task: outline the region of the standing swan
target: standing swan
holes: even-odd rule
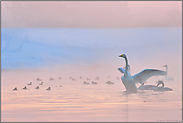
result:
[[[167,77],[167,75],[165,75],[165,80],[169,81],[173,81],[175,79],[172,77]],[[168,65],[164,65],[163,67],[166,67],[166,73],[168,70]]]
[[[126,91],[131,92],[136,92],[137,90],[137,88],[134,82],[132,77],[128,71],[128,62],[127,58],[125,54],[123,54],[118,57],[123,57],[124,58],[126,62],[126,66],[125,71],[122,72],[124,72],[124,76],[121,77],[123,83],[126,89]]]
[[[148,79],[153,76],[162,75],[166,75],[166,72],[164,71],[159,70],[155,69],[145,69],[142,71],[138,73],[133,76],[132,77],[128,71],[128,62],[127,58],[125,54],[123,54],[118,57],[122,57],[124,58],[126,62],[126,66],[125,70],[122,68],[118,68],[118,70],[122,73],[124,73],[124,76],[121,77],[123,83],[127,91],[134,92],[138,91],[137,90],[137,88],[135,84],[137,83],[141,83],[141,84],[145,82]]]

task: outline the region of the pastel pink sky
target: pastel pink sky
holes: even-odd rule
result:
[[[182,1],[1,1],[1,26],[4,27],[49,27],[70,28],[119,28],[150,27],[182,27]]]

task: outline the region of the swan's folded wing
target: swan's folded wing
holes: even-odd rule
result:
[[[144,70],[138,73],[133,76],[133,81],[136,83],[143,83],[148,79],[153,76],[163,76],[167,74],[165,71],[163,71],[155,69],[144,69]]]
[[[125,73],[125,69],[123,68],[118,68],[118,69],[121,73]]]

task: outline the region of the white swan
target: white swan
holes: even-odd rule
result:
[[[167,77],[167,75],[165,75],[165,80],[169,81],[173,81],[175,79],[172,77]],[[163,67],[166,67],[166,73],[168,70],[168,65],[164,65]]]
[[[155,91],[173,91],[173,89],[166,87],[164,87],[164,85],[163,81],[159,80],[157,85],[157,88],[152,89]],[[163,85],[160,87],[158,87],[161,83]]]
[[[145,85],[144,87],[144,84],[145,82],[141,84],[142,85],[138,87],[137,90],[153,90],[158,87],[154,85]]]
[[[166,72],[164,71],[159,70],[155,69],[145,69],[142,71],[138,73],[133,76],[132,77],[128,71],[128,62],[127,58],[125,54],[123,54],[118,57],[122,57],[124,58],[126,62],[126,66],[125,70],[122,68],[118,68],[119,71],[125,74],[124,75],[124,76],[121,77],[121,79],[126,89],[126,91],[132,92],[136,92],[137,91],[137,87],[136,87],[135,83],[141,83],[141,84],[145,82],[148,79],[153,76],[167,75],[166,74]]]

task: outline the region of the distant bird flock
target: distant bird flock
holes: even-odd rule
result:
[[[43,82],[41,78],[37,78],[36,80],[40,82],[39,85],[38,85],[34,88],[37,90],[39,90],[41,85],[43,85]],[[83,82],[84,85],[88,85],[91,83],[87,82],[88,81],[92,80],[90,78],[86,78],[86,79],[87,80]],[[95,85],[97,84],[96,80],[98,80],[99,80],[99,76],[98,75],[95,79],[95,81],[90,82],[92,83],[90,84]],[[28,88],[27,86],[30,86],[32,85],[32,82],[29,82],[26,87],[25,85],[22,89],[25,90],[29,89]],[[108,81],[105,83],[109,85],[114,84],[114,82]],[[73,81],[77,81],[77,79],[72,77],[69,77],[69,79]],[[18,87],[15,87],[13,90],[13,91],[17,91],[18,89]],[[55,79],[51,77],[49,80],[52,81],[56,80]],[[48,87],[44,90],[51,90],[51,87]],[[81,79],[78,81],[82,81],[81,80],[82,79],[84,78],[80,76],[79,79]],[[58,77],[59,80],[63,78],[59,77]],[[110,78],[108,75],[107,78]],[[61,85],[59,87],[63,87]],[[116,78],[119,79],[119,77]],[[57,87],[59,86],[55,86]]]

